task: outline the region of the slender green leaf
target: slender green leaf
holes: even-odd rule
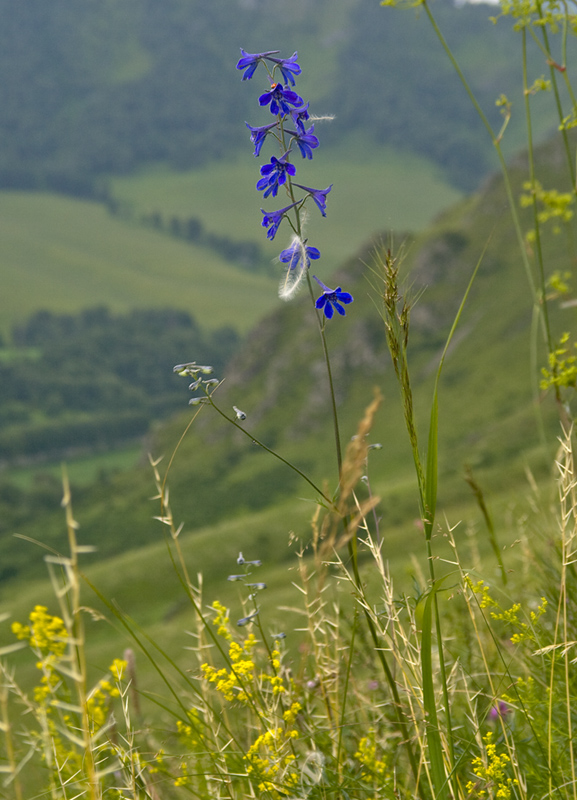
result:
[[[458,325],[465,304],[490,241],[489,237],[478,260],[463,297],[446,341],[436,374],[431,411],[428,442],[424,501],[425,505],[424,511],[425,517],[424,522],[426,538],[430,540],[432,533],[436,510],[438,469],[438,388],[441,374],[448,348]]]
[[[432,651],[432,608],[438,585],[437,583],[431,590],[426,600],[423,616],[422,629],[421,658],[423,689],[423,699],[426,723],[426,733],[429,757],[435,800],[448,800],[448,785],[445,771],[442,746],[439,731],[433,680]]]

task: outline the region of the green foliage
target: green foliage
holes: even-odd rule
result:
[[[85,310],[81,315],[60,315],[42,310],[14,329],[11,346],[0,360],[0,447],[4,460],[55,457],[67,450],[112,446],[145,434],[153,421],[167,416],[182,404],[182,387],[171,371],[172,364],[185,352],[190,352],[221,370],[234,352],[239,339],[231,327],[204,334],[188,313],[174,310],[140,310],[125,316],[113,316],[106,307]]]

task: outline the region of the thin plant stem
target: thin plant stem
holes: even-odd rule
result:
[[[566,127],[563,123],[563,113],[562,104],[557,81],[557,74],[558,65],[556,65],[552,57],[546,25],[544,24],[540,26],[544,44],[544,50],[549,68],[550,74],[564,145],[573,192],[577,194],[577,187],[575,183],[575,171],[572,154]],[[568,79],[566,67],[566,50],[567,20],[565,16],[564,24],[563,47],[563,64],[561,68],[570,97],[575,107],[575,99],[571,85]],[[541,0],[536,0],[536,6],[541,21],[544,21],[542,6]],[[538,39],[531,25],[530,29],[532,36],[539,45]],[[526,27],[523,27],[523,35],[525,36]]]
[[[514,228],[525,270],[534,301],[538,305],[537,295],[533,276],[524,244],[524,239],[504,155],[498,138],[495,134],[492,127],[480,106],[459,65],[444,37],[432,13],[427,0],[423,0],[422,4],[433,28],[444,50],[463,85],[473,105],[492,141],[497,153],[505,186],[509,207],[512,215]]]
[[[342,452],[335,392],[328,348],[326,340],[324,319],[317,309],[315,308],[315,312],[319,329],[329,385],[335,442],[338,473],[340,479],[342,468]],[[307,271],[307,281],[312,302],[314,308],[315,301],[312,284],[308,270]]]
[[[545,299],[546,292],[543,256],[535,186],[536,181],[535,172],[534,151],[531,112],[529,98],[529,91],[527,75],[527,45],[526,28],[522,28],[522,55],[524,100],[526,119],[528,147],[529,171],[530,178],[536,255],[541,295],[543,299],[541,306],[547,346],[549,352],[553,351],[553,345],[549,320],[548,305]],[[556,386],[556,399],[560,401],[558,385]]]
[[[0,688],[0,705],[2,712],[2,728],[5,738],[6,754],[11,776],[10,781],[13,787],[14,793],[14,800],[23,800],[22,790],[16,761],[12,731],[12,727],[9,716],[8,699],[8,689],[6,685]]]
[[[333,501],[303,472],[295,465],[267,446],[259,440],[251,433],[247,431],[233,419],[223,412],[215,403],[212,399],[211,395],[207,394],[208,399],[210,404],[217,412],[221,416],[240,431],[258,446],[279,460],[295,472],[309,484],[327,504],[331,509],[333,506]]]
[[[76,663],[77,674],[74,680],[81,712],[82,724],[82,737],[84,744],[84,762],[88,780],[90,797],[94,800],[101,798],[101,786],[98,778],[92,743],[91,726],[88,711],[86,683],[87,671],[85,647],[85,635],[82,610],[80,603],[80,587],[78,557],[79,553],[76,536],[77,524],[73,518],[70,487],[66,469],[63,466],[63,497],[62,502],[65,512],[70,554],[67,566],[67,579],[69,583],[69,590],[66,594],[66,599],[70,605],[73,639],[73,653]]]

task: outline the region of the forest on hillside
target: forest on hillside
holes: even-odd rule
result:
[[[290,53],[297,47],[311,86],[304,86],[318,113],[334,114],[336,119],[324,141],[342,142],[345,134],[361,130],[370,140],[424,154],[443,166],[452,181],[461,188],[473,188],[490,167],[491,145],[426,21],[397,9],[384,9],[374,0],[293,0],[289,17],[281,0],[243,0],[207,3],[202,0],[123,0],[117,3],[83,2],[72,0],[0,0],[0,107],[0,188],[46,188],[80,196],[106,196],[102,176],[127,173],[146,163],[162,162],[181,170],[231,156],[246,143],[238,121],[249,118],[253,100],[234,70],[240,47],[254,51],[278,48]],[[455,7],[447,0],[436,0],[435,12],[448,40],[462,61],[481,104],[493,120],[499,120],[495,99],[519,84],[510,22],[490,23],[488,5]]]
[[[237,333],[231,328],[221,328],[212,333],[202,330],[190,314],[172,309],[136,310],[126,315],[114,315],[105,307],[96,307],[74,315],[39,311],[13,331],[11,343],[0,350],[0,468],[11,463],[30,463],[117,447],[144,436],[153,421],[165,418],[187,402],[182,383],[172,372],[172,366],[186,356],[208,363],[221,370],[234,353],[239,341]]]

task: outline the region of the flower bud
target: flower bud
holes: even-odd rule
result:
[[[236,417],[238,420],[243,421],[245,420],[247,416],[246,413],[241,410],[237,407],[233,405],[233,410],[235,411]]]

